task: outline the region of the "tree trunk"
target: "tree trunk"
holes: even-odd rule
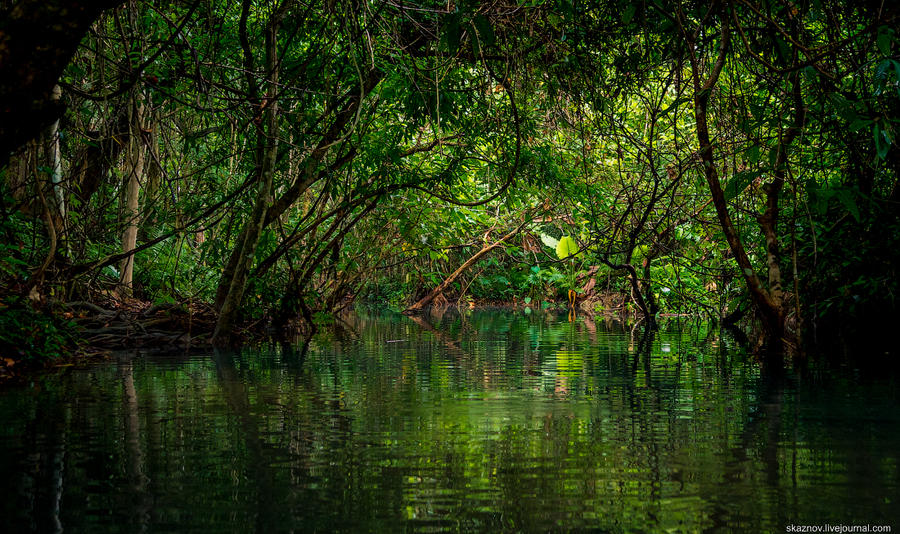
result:
[[[125,252],[136,248],[138,230],[140,221],[139,204],[140,185],[144,177],[144,147],[141,128],[142,124],[143,106],[138,95],[133,95],[132,102],[131,134],[126,166],[127,170],[126,179],[124,216],[126,221],[126,225],[122,238],[122,251]],[[134,253],[122,260],[120,268],[120,283],[119,292],[121,296],[131,296],[134,270]]]
[[[57,231],[55,226],[54,217],[43,191],[43,184],[38,180],[36,184],[36,190],[41,203],[44,220],[47,229],[48,239],[48,251],[42,264],[30,278],[24,288],[24,292],[33,301],[38,301],[41,297],[39,288],[44,279],[44,274],[53,261],[57,245]]]
[[[694,106],[696,125],[696,133],[705,176],[720,225],[750,294],[751,299],[762,321],[764,333],[768,346],[773,347],[781,340],[784,329],[784,315],[779,304],[765,287],[755,271],[730,215],[716,166],[714,150],[709,133],[707,114],[710,95],[723,68],[730,39],[730,32],[727,21],[723,19],[723,25],[721,33],[719,53],[706,79],[701,81],[700,62],[696,55],[694,38],[682,27],[683,34],[686,38],[690,59],[694,90]]]
[[[315,183],[325,176],[352,160],[353,154],[348,154],[321,170],[319,165],[328,153],[329,149],[344,132],[344,129],[356,115],[358,109],[362,104],[362,97],[369,94],[383,77],[383,72],[372,70],[369,74],[362,89],[362,95],[359,94],[360,88],[355,88],[356,93],[351,93],[346,97],[347,102],[344,108],[337,113],[334,121],[322,137],[316,147],[308,156],[291,187],[268,207],[262,224],[264,228],[279,217]],[[242,244],[244,243],[248,226],[244,226],[238,238],[238,245],[233,249],[222,275],[216,294],[215,309],[221,310],[240,260],[243,256]]]
[[[223,295],[219,315],[211,341],[217,345],[229,344],[233,336],[233,327],[246,288],[248,277],[259,239],[263,229],[265,216],[272,197],[274,173],[277,159],[278,111],[277,98],[278,84],[277,61],[277,20],[271,20],[266,32],[266,69],[269,79],[265,98],[256,108],[260,118],[257,130],[257,152],[258,186],[257,197],[249,220],[242,233],[238,247],[240,251],[233,265],[233,271],[225,274],[220,282],[217,294]],[[244,49],[248,66],[253,65],[249,49]],[[246,28],[246,6],[241,25]]]
[[[780,211],[780,197],[786,181],[788,161],[788,151],[794,140],[803,129],[806,116],[806,110],[802,96],[799,71],[795,71],[791,74],[792,82],[792,90],[791,95],[794,108],[794,116],[792,122],[783,133],[777,146],[772,178],[764,187],[766,195],[766,210],[757,220],[765,238],[768,274],[768,288],[780,324],[778,328],[779,337],[790,337],[784,327],[787,313],[782,282],[781,261],[781,253],[777,235],[777,228]],[[798,62],[795,51],[794,64]],[[795,294],[794,298],[799,300],[799,294]],[[798,313],[797,322],[801,320]]]
[[[114,110],[111,118],[105,123],[101,125],[98,132],[89,136],[89,140],[70,164],[69,169],[69,182],[74,193],[81,201],[82,206],[87,204],[103,182],[108,178],[110,169],[119,158],[122,150],[130,144],[129,103]]]
[[[103,11],[121,4],[124,0],[99,0],[91,2],[68,0],[21,0],[6,8],[0,20],[0,119],[0,168],[6,166],[10,153],[36,137],[61,115],[62,107],[52,96],[54,87],[82,39],[92,24]]]
[[[58,214],[62,222],[61,228],[65,226],[66,211],[64,194],[61,182],[62,180],[62,166],[60,146],[59,127],[59,121],[58,119],[51,124],[48,134],[48,150],[49,166],[51,170],[51,181]],[[61,88],[57,85],[53,87],[52,96],[52,101],[58,103],[61,98]]]

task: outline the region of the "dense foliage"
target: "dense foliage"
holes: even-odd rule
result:
[[[42,112],[29,127],[4,127],[2,134],[2,313],[15,309],[50,310],[74,301],[200,302],[216,315],[212,341],[225,344],[244,322],[264,319],[279,328],[363,301],[416,310],[449,302],[518,302],[528,311],[554,306],[634,315],[651,327],[660,315],[695,314],[732,325],[742,318],[765,346],[781,350],[826,343],[836,335],[869,336],[898,318],[900,159],[895,144],[900,106],[897,7],[871,2],[752,0],[729,2],[455,2],[131,1],[77,15],[97,20],[57,28],[68,36],[52,60],[62,76],[33,90],[29,106]],[[0,51],[0,67],[26,77],[31,63],[16,63],[25,49],[46,46],[40,37],[17,30],[28,20],[66,19],[70,1],[3,3],[0,36],[12,44]],[[21,88],[0,87],[0,102],[6,124],[22,122]]]

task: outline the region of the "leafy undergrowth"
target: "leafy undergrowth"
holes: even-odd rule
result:
[[[0,299],[0,380],[16,376],[23,370],[47,365],[63,355],[71,353],[78,348],[78,327],[72,320],[45,310],[36,310],[23,298],[16,296]]]

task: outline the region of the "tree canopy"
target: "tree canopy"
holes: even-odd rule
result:
[[[210,316],[208,340],[229,344],[246,325],[264,322],[280,329],[361,303],[379,302],[413,311],[450,302],[515,302],[529,311],[558,305],[586,312],[631,315],[651,328],[662,316],[695,315],[754,333],[760,347],[797,352],[835,338],[872,337],[897,319],[900,188],[896,142],[900,107],[899,8],[878,2],[755,0],[700,2],[670,1],[367,1],[125,1],[0,3],[0,206],[3,318],[9,325],[3,344],[38,334],[28,324],[57,325],[59,316],[78,314],[72,303],[139,308],[179,305]]]

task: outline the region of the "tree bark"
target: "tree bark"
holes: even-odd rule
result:
[[[127,159],[127,184],[125,190],[125,203],[124,214],[126,225],[122,239],[122,251],[126,252],[135,248],[140,221],[139,200],[141,184],[144,180],[144,145],[142,141],[142,125],[143,105],[137,94],[132,97],[132,114],[130,144]],[[122,260],[120,268],[120,286],[119,291],[121,296],[131,296],[135,258],[133,254]]]
[[[277,57],[277,32],[278,20],[273,18],[269,23],[266,33],[266,70],[268,77],[268,84],[265,98],[256,107],[260,119],[257,128],[257,156],[258,184],[257,197],[249,220],[242,233],[238,248],[240,252],[234,264],[234,269],[229,278],[223,277],[219,285],[218,292],[223,294],[218,320],[211,341],[217,345],[228,345],[233,339],[233,328],[246,287],[248,276],[260,236],[264,227],[264,219],[272,197],[274,173],[277,160],[278,112],[277,96],[278,86]],[[245,2],[245,9],[241,20],[246,65],[252,68],[252,56],[246,41],[246,16],[249,4]],[[252,87],[251,95],[256,92],[255,83],[248,80]]]
[[[788,150],[803,128],[806,116],[806,110],[802,96],[799,71],[795,71],[791,74],[792,82],[791,100],[794,107],[794,116],[792,122],[783,133],[776,149],[776,156],[771,180],[763,187],[766,194],[766,207],[764,213],[757,219],[765,239],[768,274],[768,287],[780,325],[779,329],[781,336],[785,335],[784,324],[787,314],[782,281],[781,262],[781,253],[777,235],[777,228],[780,211],[780,197],[786,180],[788,161]],[[795,51],[794,64],[798,61]],[[794,298],[799,300],[799,295],[795,293]],[[798,314],[797,321],[801,320]]]
[[[48,133],[48,146],[49,166],[51,170],[51,182],[57,209],[58,215],[62,221],[61,227],[65,226],[66,209],[65,200],[62,184],[62,163],[60,146],[59,127],[59,121],[58,119],[52,123]],[[58,103],[61,97],[61,89],[57,84],[53,89],[51,99],[53,102]]]
[[[35,301],[40,299],[40,294],[39,287],[43,282],[45,272],[52,263],[55,256],[55,252],[57,247],[57,233],[52,212],[43,192],[43,185],[39,180],[36,184],[36,190],[41,203],[44,220],[46,225],[49,243],[48,250],[44,260],[25,286],[24,291],[31,299]]]
[[[62,114],[62,105],[53,99],[53,89],[82,39],[92,24],[103,11],[122,4],[124,0],[100,0],[89,2],[73,0],[20,0],[4,13],[0,22],[0,169],[7,164],[10,153],[36,137]]]
[[[320,169],[319,165],[328,153],[330,148],[343,134],[346,127],[356,115],[359,108],[362,104],[362,98],[369,94],[383,77],[383,73],[372,70],[369,74],[362,88],[362,92],[348,95],[346,104],[337,114],[331,126],[325,133],[315,148],[307,157],[303,165],[303,169],[288,190],[268,206],[263,223],[263,229],[277,219],[315,183],[352,159],[352,153],[340,159],[325,169]],[[233,249],[218,285],[215,303],[215,309],[221,310],[240,260],[243,255],[242,245],[246,238],[248,226],[244,226],[238,238],[239,245]]]
[[[714,149],[710,138],[707,115],[709,99],[724,65],[730,41],[730,31],[727,20],[723,18],[719,53],[706,79],[702,81],[700,71],[700,62],[695,53],[695,39],[682,27],[682,32],[685,37],[689,54],[694,88],[694,106],[698,144],[705,176],[720,225],[747,287],[752,301],[762,320],[764,332],[769,345],[781,339],[784,329],[784,316],[779,305],[765,287],[755,271],[731,217],[716,167]]]
[[[90,136],[90,140],[78,154],[74,161],[70,161],[69,172],[69,183],[82,204],[86,204],[108,176],[111,168],[119,158],[124,147],[130,146],[130,138],[129,107],[126,105],[114,110],[110,119],[100,127],[99,132]]]

